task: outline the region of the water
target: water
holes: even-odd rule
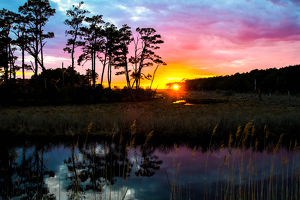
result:
[[[275,148],[269,147],[262,151],[256,151],[251,148],[216,148],[205,151],[200,147],[189,148],[185,145],[177,146],[176,144],[167,146],[141,145],[130,148],[130,144],[116,142],[112,143],[101,139],[85,143],[84,139],[71,139],[64,142],[53,143],[45,141],[34,142],[22,141],[9,145],[2,144],[0,184],[2,200],[8,197],[16,199],[41,199],[42,197],[50,199],[123,199],[168,199],[225,199],[225,197],[232,199],[248,199],[253,197],[267,199],[273,198],[284,199],[299,196],[300,183],[299,176],[299,156],[296,149],[289,151],[284,148],[280,148],[274,153]]]
[[[173,104],[188,105],[188,106],[198,104],[203,104],[201,105],[207,104],[222,103],[227,102],[223,100],[211,99],[184,99],[186,100],[182,99],[178,99],[180,100],[175,100],[173,103]]]

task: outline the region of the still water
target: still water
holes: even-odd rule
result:
[[[299,160],[296,145],[288,150],[284,148],[268,147],[261,151],[254,150],[250,148],[215,147],[205,151],[200,147],[189,147],[185,145],[178,145],[174,144],[166,146],[143,145],[135,146],[129,143],[111,142],[96,139],[86,143],[84,139],[73,139],[68,142],[53,143],[45,141],[33,143],[28,141],[19,142],[14,145],[2,144],[1,149],[1,163],[0,192],[2,199],[145,199],[250,199],[254,198],[269,199],[277,198],[284,199],[299,198],[300,187]]]

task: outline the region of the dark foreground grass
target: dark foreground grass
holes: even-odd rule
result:
[[[152,131],[156,137],[189,140],[196,138],[210,137],[211,130],[219,123],[219,135],[225,134],[226,138],[230,132],[235,132],[238,124],[245,126],[251,119],[255,125],[257,132],[263,132],[266,125],[270,128],[270,137],[279,137],[283,132],[290,137],[297,138],[300,132],[300,107],[299,98],[293,97],[288,99],[284,97],[263,97],[265,101],[261,101],[256,97],[252,95],[237,95],[229,97],[221,94],[193,93],[174,93],[167,95],[163,94],[164,98],[155,99],[151,101],[137,102],[108,103],[88,105],[77,105],[34,107],[17,107],[1,108],[0,115],[0,131],[2,135],[29,136],[29,135],[50,136],[70,136],[74,133],[80,135],[85,135],[88,123],[93,122],[93,127],[89,135],[109,135],[114,132],[126,134],[130,133],[130,126],[136,119],[138,135],[145,135]],[[174,104],[173,102],[179,99],[188,99],[197,104],[189,105],[182,103]]]

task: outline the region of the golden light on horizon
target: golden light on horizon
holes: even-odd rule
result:
[[[25,75],[34,75],[34,73],[32,72],[25,72]],[[23,73],[18,71],[17,70],[16,75],[22,75]]]

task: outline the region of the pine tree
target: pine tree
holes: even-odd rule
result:
[[[67,17],[71,17],[71,20],[67,19],[63,22],[67,25],[70,26],[71,30],[67,30],[66,32],[66,36],[70,34],[72,38],[68,39],[66,46],[63,50],[69,52],[67,53],[71,53],[72,65],[71,64],[72,70],[72,86],[74,86],[74,58],[75,48],[79,47],[84,45],[84,42],[80,41],[77,40],[82,38],[83,35],[80,29],[85,18],[85,14],[89,13],[89,11],[82,9],[81,8],[84,3],[82,0],[77,6],[73,5],[72,9],[67,10],[66,13]]]
[[[149,66],[153,66],[154,63],[157,64],[163,63],[160,56],[159,56],[153,51],[160,48],[157,44],[162,44],[163,42],[164,41],[160,40],[161,36],[157,34],[155,34],[156,30],[152,28],[139,28],[139,27],[135,30],[139,33],[135,41],[134,39],[135,49],[135,55],[130,58],[129,61],[133,64],[134,68],[134,70],[131,75],[134,79],[134,81],[132,85],[133,88],[134,84],[138,90],[140,86],[140,80],[145,78],[147,79],[151,79],[152,75],[146,75],[142,73],[142,72],[144,68]]]
[[[44,27],[48,21],[50,17],[54,15],[56,11],[52,9],[48,0],[28,0],[24,5],[19,7],[19,12],[23,14],[25,18],[26,25],[26,32],[28,39],[28,43],[25,44],[25,49],[30,55],[34,57],[35,63],[35,71],[34,69],[35,74],[36,92],[38,91],[38,83],[37,79],[38,71],[38,66],[45,70],[43,62],[43,48],[45,44],[44,40],[48,38],[54,38],[54,32],[49,32],[45,34],[43,32],[42,27]]]

